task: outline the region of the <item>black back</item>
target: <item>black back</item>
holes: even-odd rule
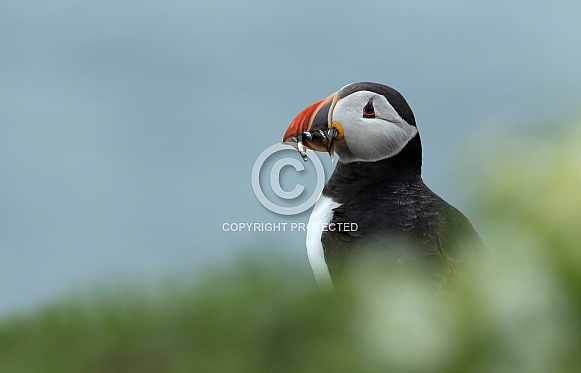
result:
[[[421,177],[421,146],[418,134],[394,157],[374,162],[365,162],[339,163],[324,190],[322,194],[343,205],[335,209],[331,223],[357,223],[357,231],[324,231],[321,238],[327,265],[333,279],[346,263],[364,253],[372,252],[391,261],[405,259],[421,259],[437,265],[438,269],[433,272],[447,272],[456,263],[460,263],[470,258],[472,254],[481,250],[482,242],[469,221],[462,213],[439,197],[426,186]],[[440,278],[443,273],[436,273]],[[340,228],[343,224],[335,224]]]

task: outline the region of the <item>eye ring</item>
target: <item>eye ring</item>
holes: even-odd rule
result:
[[[363,111],[363,118],[375,118],[375,109],[373,104],[371,100],[364,106]]]

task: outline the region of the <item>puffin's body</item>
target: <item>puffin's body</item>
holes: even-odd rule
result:
[[[318,283],[323,287],[332,286],[332,281],[351,260],[369,252],[391,262],[406,260],[426,262],[445,287],[458,289],[464,286],[453,271],[456,265],[470,259],[484,246],[471,224],[465,216],[434,193],[425,185],[421,177],[422,156],[421,143],[412,111],[401,94],[392,88],[380,84],[367,82],[348,85],[329,97],[308,107],[291,123],[282,141],[295,143],[298,135],[305,134],[305,145],[314,150],[336,151],[340,158],[334,171],[313,209],[307,234],[307,248],[309,259]],[[319,133],[320,142],[311,133]]]

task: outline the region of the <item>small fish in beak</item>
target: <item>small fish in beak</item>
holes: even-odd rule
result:
[[[308,157],[306,152],[307,148],[313,150],[318,150],[323,146],[333,160],[334,156],[334,143],[337,138],[338,132],[334,127],[330,129],[320,129],[313,132],[309,132],[307,131],[297,135],[293,135],[284,140],[284,142],[296,148],[304,161],[308,161]],[[303,144],[303,138],[305,141]]]
[[[299,113],[289,126],[283,138],[283,143],[288,144],[296,148],[304,161],[308,160],[306,149],[310,149],[316,151],[324,151],[328,152],[332,160],[334,155],[334,146],[335,140],[342,137],[337,124],[333,123],[332,118],[333,109],[337,101],[337,95],[336,93],[309,106]]]

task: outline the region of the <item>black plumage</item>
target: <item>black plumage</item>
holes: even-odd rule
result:
[[[371,254],[391,261],[405,259],[414,261],[418,259],[430,261],[434,266],[434,273],[439,277],[449,274],[456,265],[465,261],[481,250],[482,243],[468,219],[458,210],[446,202],[427,187],[421,178],[420,169],[412,166],[408,167],[399,157],[405,154],[401,153],[395,157],[375,162],[365,162],[339,163],[322,194],[343,205],[334,209],[331,224],[335,224],[337,229],[324,231],[321,237],[325,258],[331,277],[335,278],[340,272],[343,265],[362,254]],[[357,224],[357,230],[351,230],[350,222]],[[349,227],[349,230],[341,230],[341,227]]]

